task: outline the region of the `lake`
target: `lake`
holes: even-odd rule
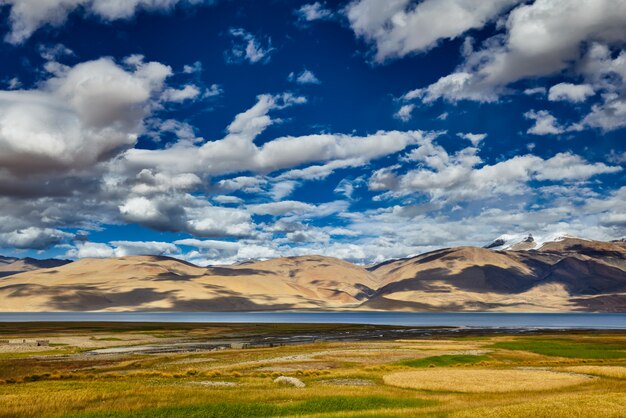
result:
[[[373,312],[282,312],[89,312],[19,313],[0,313],[0,322],[151,322],[196,323],[314,323],[360,324],[429,327],[510,328],[582,329],[626,329],[626,313],[473,313]]]

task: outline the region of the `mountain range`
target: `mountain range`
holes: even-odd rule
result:
[[[468,311],[560,312],[565,311],[626,312],[626,241],[604,242],[564,236],[538,242],[530,235],[516,240],[500,238],[484,248],[466,246],[441,249],[413,257],[388,261],[367,268],[334,258],[316,255],[292,257],[242,263],[236,265],[200,267],[177,259],[160,256],[134,256],[104,259],[44,260],[0,258],[0,311],[231,311],[304,309],[311,310]]]

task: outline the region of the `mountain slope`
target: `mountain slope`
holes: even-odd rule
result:
[[[52,268],[62,266],[71,262],[70,260],[52,259],[48,259],[40,260],[28,257],[22,259],[9,257],[4,257],[0,256],[0,278],[28,271],[31,271],[44,268]]]
[[[626,311],[626,246],[619,243],[608,243],[564,237],[561,241],[544,243],[538,250],[527,250],[495,251],[485,248],[463,247],[441,250],[411,258],[384,263],[370,270],[381,279],[382,285],[373,297],[363,305],[369,309],[383,309],[452,311],[465,310],[532,311],[593,310],[601,306],[603,311]]]
[[[83,259],[59,268],[38,270],[6,277],[0,284],[0,311],[164,310],[191,311],[255,310],[274,309],[326,309],[357,305],[375,290],[375,276],[361,268],[334,258],[315,256],[285,258],[231,267],[202,268],[172,258],[148,256],[137,256],[112,259]]]
[[[498,251],[486,248],[468,247],[447,248],[405,259],[391,260],[367,269],[335,258],[318,256],[289,257],[222,267],[199,267],[173,258],[149,256],[140,256],[105,259],[84,259],[65,265],[29,271],[4,277],[0,281],[0,311],[76,311],[95,310],[118,311],[225,311],[303,309],[340,309],[438,311],[626,311],[626,243],[593,241],[574,238],[562,238],[557,241],[544,243],[536,249]],[[4,257],[0,262],[0,268],[19,262]]]

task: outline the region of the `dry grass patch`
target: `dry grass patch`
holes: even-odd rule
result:
[[[532,398],[522,402],[518,399],[511,402],[512,404],[489,407],[469,408],[453,413],[450,417],[465,417],[470,418],[479,417],[483,418],[498,417],[518,417],[522,418],[533,417],[565,418],[578,417],[595,417],[612,418],[623,417],[626,409],[626,397],[623,393],[593,394],[561,394],[545,398]]]
[[[626,367],[618,366],[574,366],[560,369],[560,370],[577,373],[581,373],[602,376],[618,378],[626,378]]]
[[[477,369],[454,369],[439,368],[432,370],[425,370],[393,373],[382,377],[387,385],[424,390],[481,393],[486,392],[506,392],[547,390],[576,385],[592,381],[592,377],[583,375],[540,370],[499,370]]]

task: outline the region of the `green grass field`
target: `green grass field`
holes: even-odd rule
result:
[[[461,338],[438,338],[344,342],[320,342],[272,347],[143,354],[126,353],[90,354],[92,349],[204,341],[236,336],[283,335],[287,337],[296,333],[323,333],[332,328],[327,326],[269,325],[216,326],[212,325],[113,325],[99,324],[76,326],[29,325],[22,328],[0,324],[0,339],[47,339],[56,346],[38,348],[0,345],[0,417],[320,417],[491,416],[516,417],[623,416],[626,409],[626,333],[556,333],[530,336],[498,335]],[[273,382],[279,376],[294,377],[307,386],[300,388]],[[483,385],[479,391],[474,383],[477,378]]]
[[[402,361],[400,364],[411,367],[421,368],[426,367],[434,367],[453,366],[471,364],[489,360],[490,357],[482,355],[443,355],[439,356],[435,356],[419,359]]]

